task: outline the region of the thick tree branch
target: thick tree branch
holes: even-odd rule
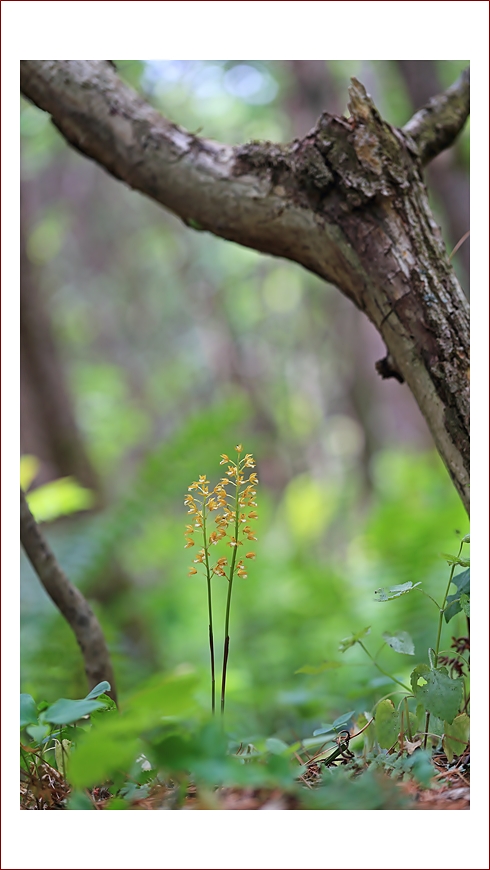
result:
[[[264,252],[293,260],[335,285],[372,320],[387,345],[389,365],[381,366],[382,373],[407,382],[431,430],[437,447],[466,506],[469,502],[469,308],[447,257],[442,237],[431,213],[421,172],[420,147],[424,153],[424,124],[417,125],[409,134],[385,124],[361,84],[354,79],[350,91],[350,119],[323,114],[314,129],[304,138],[286,145],[258,142],[233,147],[198,138],[166,120],[119,79],[107,61],[21,61],[21,85],[24,95],[50,114],[56,126],[73,146],[102,165],[113,175],[164,205],[191,226]]]
[[[455,83],[443,93],[430,99],[426,106],[419,110],[403,128],[404,133],[410,136],[416,143],[420,160],[423,166],[428,163],[442,151],[449,147],[454,141],[463,128],[470,112],[470,71],[467,67]]]
[[[82,594],[68,579],[58,564],[54,555],[46,541],[29,509],[24,493],[20,490],[20,536],[23,547],[34,569],[46,591],[71,627],[82,652],[89,688],[91,689],[103,680],[108,680],[111,686],[110,696],[117,701],[113,670],[104,636],[100,624],[88,603]]]

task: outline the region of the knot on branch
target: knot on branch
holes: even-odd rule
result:
[[[402,384],[405,382],[403,377],[397,369],[391,354],[388,353],[386,357],[376,362],[375,365],[376,370],[382,379],[386,379],[393,378]]]

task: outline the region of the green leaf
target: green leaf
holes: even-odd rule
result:
[[[376,737],[381,747],[385,749],[390,749],[396,742],[399,736],[400,730],[400,718],[399,714],[395,709],[393,702],[388,699],[384,699],[376,706],[375,723]]]
[[[410,678],[413,692],[417,700],[424,704],[426,710],[435,716],[451,724],[458,713],[462,700],[463,690],[461,678],[453,679],[449,677],[446,668],[431,669],[426,664],[420,664],[412,672]]]
[[[326,724],[322,724],[322,726],[314,731],[313,734],[314,737],[326,734],[335,734],[336,732],[333,726],[334,725]]]
[[[98,697],[104,693],[111,690],[111,685],[106,679],[95,686],[89,693],[86,697],[86,700],[94,699]]]
[[[38,714],[36,705],[31,695],[27,694],[20,694],[20,727],[22,728],[29,724],[38,722]]]
[[[421,585],[420,581],[414,584],[410,581],[406,582],[406,583],[389,587],[382,587],[374,591],[375,600],[382,602],[391,600],[412,591],[416,588]]]
[[[188,716],[195,708],[194,694],[197,683],[195,675],[191,673],[176,673],[165,676],[157,674],[130,697],[122,707],[119,714],[100,718],[99,722],[85,735],[70,758],[69,777],[75,787],[85,788],[112,778],[117,771],[126,771],[141,750],[140,733],[162,724],[166,718]],[[97,703],[92,700],[85,703]]]
[[[470,595],[470,568],[453,577],[452,583],[456,586],[458,591],[454,594],[447,597],[447,605],[444,612],[445,620],[447,624],[457,613],[461,611],[461,595],[463,594]]]
[[[339,651],[344,652],[370,633],[370,627],[366,627],[357,633],[350,636],[342,640],[339,645]]]
[[[470,718],[466,713],[462,713],[455,717],[453,723],[445,722],[444,726],[443,749],[449,762],[451,762],[454,756],[460,756],[464,751],[468,743],[470,731]]]
[[[408,633],[403,631],[392,634],[388,632],[384,632],[382,636],[386,643],[396,652],[409,655],[414,655],[415,653],[413,640]]]
[[[435,769],[431,762],[431,755],[430,751],[419,748],[406,760],[406,769],[410,770],[415,780],[420,783],[423,787],[429,787],[433,778],[436,773]]]
[[[66,477],[46,484],[34,490],[26,495],[27,502],[33,515],[38,522],[50,521],[58,517],[71,514],[81,510],[90,509],[95,503],[95,495],[91,490],[81,487],[72,477]]]
[[[63,725],[64,724],[71,724],[94,711],[104,706],[104,702],[86,699],[72,700],[62,698],[57,701],[46,710],[42,715],[42,719],[53,724]]]
[[[315,674],[319,674],[325,671],[338,668],[341,666],[340,663],[332,661],[332,662],[327,661],[317,666],[311,665],[304,665],[299,669],[295,671],[295,674],[303,673],[312,675]]]
[[[461,608],[463,612],[468,618],[470,618],[470,598],[466,593],[461,593],[460,602]]]
[[[49,726],[44,724],[29,725],[26,730],[30,737],[39,745],[43,739],[49,732]]]
[[[470,564],[470,559],[462,559],[461,557],[449,555],[444,553],[440,555],[447,561],[448,565],[458,565],[467,568]]]
[[[470,570],[468,567],[466,570],[458,574],[453,577],[452,582],[457,588],[460,593],[470,594]]]
[[[353,717],[355,717],[356,713],[355,711],[350,711],[347,713],[343,714],[335,719],[332,726],[335,731],[340,731],[345,729],[349,730],[353,722]]]
[[[271,737],[266,740],[266,749],[270,752],[275,755],[280,755],[284,752],[288,750],[288,744],[281,740],[277,738]]]

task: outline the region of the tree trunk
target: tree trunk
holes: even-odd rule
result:
[[[27,256],[23,228],[21,223],[20,339],[21,357],[21,377],[23,402],[21,408],[21,448],[24,453],[34,453],[41,461],[41,474],[38,482],[43,483],[63,476],[73,476],[83,485],[94,491],[100,504],[102,497],[100,480],[89,458],[76,420],[53,333],[51,321],[40,294],[34,270]]]
[[[113,67],[105,61],[21,61],[21,87],[24,95],[49,114],[68,142],[134,188],[140,190],[180,216],[186,224],[270,254],[294,260],[336,286],[375,324],[387,347],[387,357],[376,365],[381,376],[407,382],[427,422],[438,450],[465,505],[469,508],[469,307],[446,254],[441,234],[431,214],[421,168],[454,141],[469,113],[469,73],[413,117],[401,131],[384,122],[361,84],[352,79],[348,118],[323,114],[310,134],[285,146],[264,142],[231,147],[200,138],[169,122],[119,79]]]

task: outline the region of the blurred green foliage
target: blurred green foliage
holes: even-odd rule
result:
[[[185,496],[188,484],[203,472],[217,482],[219,456],[240,441],[257,458],[260,487],[257,558],[247,580],[237,581],[234,593],[227,703],[230,729],[240,735],[271,734],[283,739],[306,735],[350,706],[360,714],[391,689],[357,646],[342,657],[338,650],[340,640],[370,624],[368,643],[380,645],[383,632],[409,631],[419,662],[434,643],[437,615],[431,602],[417,592],[382,605],[374,599],[374,589],[413,581],[439,600],[447,582],[447,567],[440,552],[453,552],[468,520],[406,387],[378,382],[373,363],[384,351],[378,338],[336,290],[298,267],[192,230],[67,147],[44,113],[21,101],[22,178],[28,254],[52,320],[79,422],[93,463],[102,477],[110,505],[103,511],[50,525],[45,531],[67,575],[87,594],[104,628],[114,661],[119,694],[123,700],[145,678],[189,663],[196,668],[203,705],[208,699],[207,597],[202,576],[187,577],[188,555],[184,550]],[[231,144],[254,138],[287,141],[294,135],[294,103],[299,87],[289,62],[162,62],[116,61],[120,74],[177,124]],[[60,696],[83,697],[86,687],[81,657],[71,632],[22,558],[22,691],[51,702]],[[345,111],[349,76],[361,78],[389,123],[403,124],[412,114],[406,91],[392,62],[327,62],[324,108],[332,111],[333,89]],[[413,661],[385,648],[382,665],[406,683]],[[437,62],[442,84],[450,84],[465,63]],[[223,611],[226,589],[215,577],[216,613]],[[463,160],[467,160],[467,131],[461,139]],[[321,662],[340,663],[322,670]]]

